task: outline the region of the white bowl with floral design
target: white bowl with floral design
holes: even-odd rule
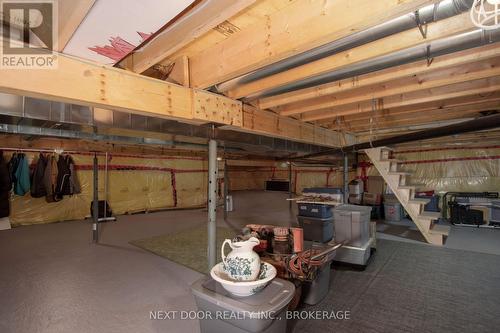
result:
[[[212,268],[210,273],[212,278],[218,282],[230,293],[235,296],[242,297],[250,296],[260,291],[266,287],[268,283],[276,277],[277,272],[274,266],[265,262],[261,262],[261,268],[257,279],[253,281],[238,281],[231,279],[223,268],[223,263],[221,262],[216,265]]]

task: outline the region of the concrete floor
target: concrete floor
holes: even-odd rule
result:
[[[150,311],[161,310],[197,310],[190,292],[190,286],[201,274],[128,244],[132,240],[176,232],[206,223],[206,209],[168,211],[146,214],[119,216],[117,222],[102,224],[100,245],[91,244],[91,224],[87,221],[75,221],[42,225],[24,226],[0,232],[0,332],[121,332],[199,332],[198,322],[194,320],[149,320]],[[287,194],[268,192],[242,192],[235,195],[235,212],[230,214],[231,225],[237,228],[249,223],[287,225],[296,219],[288,212]],[[218,224],[225,225],[220,211]]]
[[[483,253],[500,255],[500,229],[479,228],[455,226],[451,225],[450,233],[445,242],[444,247],[446,248],[470,251]],[[404,219],[398,222],[390,222],[382,221],[377,226],[377,238],[382,239],[401,241],[422,244],[423,238],[415,224],[410,220]],[[403,237],[393,234],[392,230],[402,232]]]
[[[198,322],[194,320],[150,320],[150,311],[195,310],[196,306],[190,292],[190,284],[199,278],[201,274],[130,245],[129,241],[183,230],[206,223],[206,211],[202,209],[169,211],[137,215],[119,216],[117,222],[102,224],[100,245],[91,244],[91,227],[88,221],[76,221],[44,225],[26,226],[0,232],[0,332],[195,332],[199,332]],[[295,223],[296,207],[290,213],[284,192],[234,192],[234,212],[230,214],[231,227],[238,228],[248,223],[291,225]],[[457,247],[465,243],[458,235],[466,235],[467,241],[474,244],[476,250],[480,249],[486,233],[488,240],[498,236],[497,230],[486,230],[479,233],[469,230],[457,231],[453,230],[448,242]],[[218,224],[225,225],[220,212]],[[497,237],[494,242],[499,243]]]

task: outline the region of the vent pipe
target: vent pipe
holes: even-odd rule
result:
[[[426,6],[412,13],[401,16],[378,25],[331,42],[302,53],[282,60],[264,67],[248,74],[238,77],[215,86],[215,90],[219,92],[224,92],[233,88],[238,85],[244,84],[264,78],[332,55],[395,34],[454,16],[470,10],[474,0],[445,0],[438,3]]]

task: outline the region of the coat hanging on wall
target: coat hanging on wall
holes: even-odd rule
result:
[[[43,181],[45,186],[46,196],[46,201],[51,202],[60,201],[55,194],[57,184],[58,170],[56,158],[54,155],[50,155],[48,158],[44,174]]]
[[[32,177],[31,191],[31,195],[33,198],[37,198],[46,197],[47,193],[44,181],[44,177],[45,171],[47,164],[47,158],[41,153],[40,153],[34,169]]]
[[[29,166],[27,158],[25,154],[17,154],[17,167],[15,171],[14,193],[19,196],[23,196],[30,191],[30,173]]]

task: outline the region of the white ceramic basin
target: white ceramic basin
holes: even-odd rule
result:
[[[257,280],[253,281],[236,281],[231,279],[223,269],[223,263],[221,262],[213,267],[210,273],[212,278],[221,284],[227,291],[233,295],[240,297],[250,296],[262,290],[270,281],[276,277],[277,272],[274,266],[265,262],[261,262],[261,268]]]

